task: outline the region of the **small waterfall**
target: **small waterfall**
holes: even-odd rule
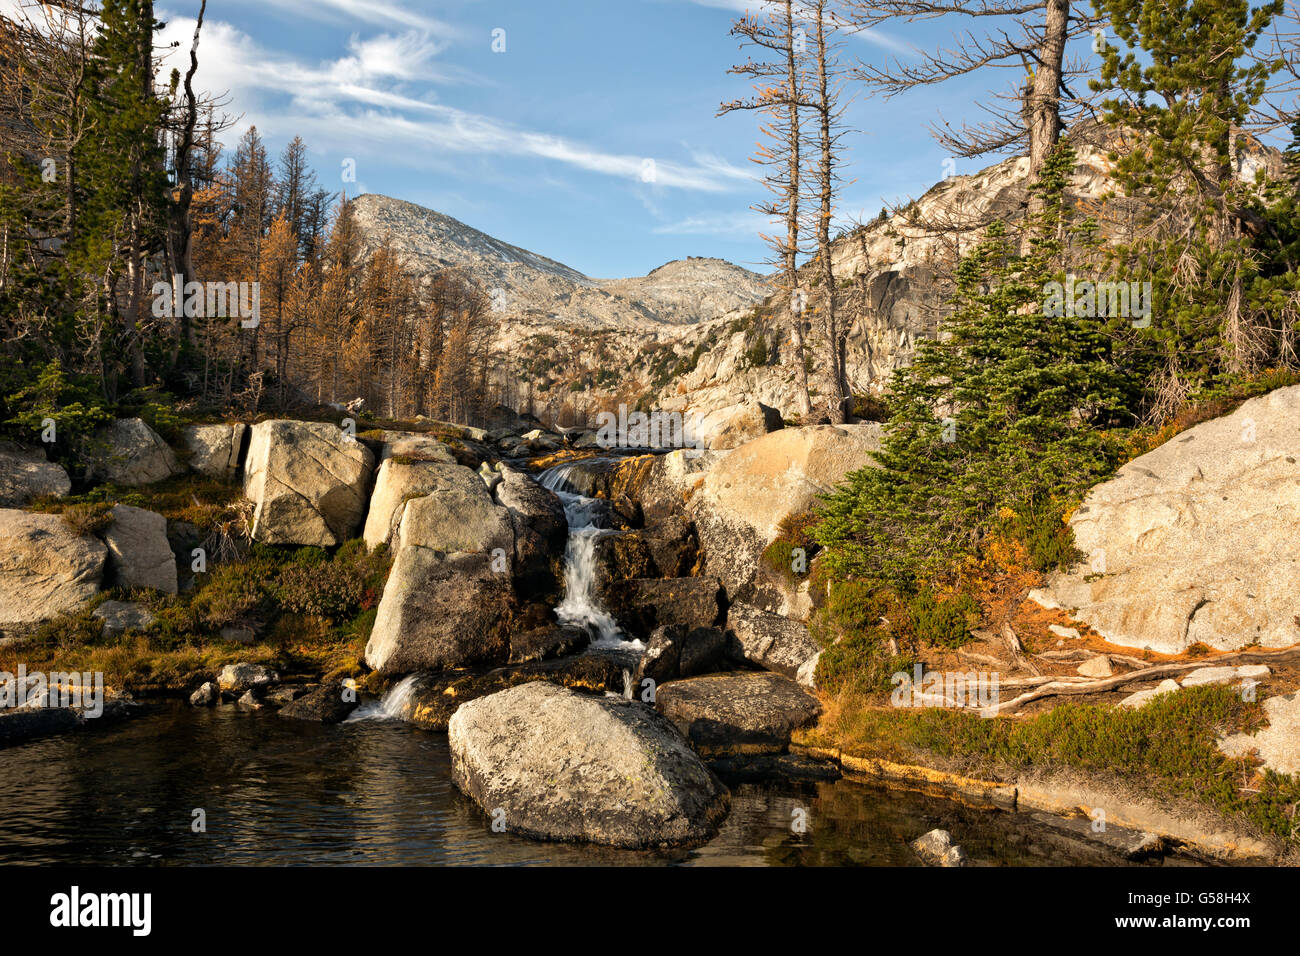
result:
[[[642,647],[641,641],[625,641],[615,619],[600,603],[596,596],[597,574],[597,543],[602,536],[618,533],[602,527],[606,505],[604,501],[583,496],[573,491],[568,479],[577,463],[567,463],[547,470],[538,477],[538,484],[557,494],[563,504],[569,527],[565,556],[565,597],[555,610],[561,624],[582,627],[592,634],[594,645]]]
[[[415,687],[419,674],[413,674],[406,677],[387,691],[380,701],[361,704],[345,719],[344,723],[365,720],[404,720],[404,712]]]

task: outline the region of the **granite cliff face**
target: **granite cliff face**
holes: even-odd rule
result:
[[[790,417],[796,413],[786,300],[769,279],[721,260],[692,258],[665,264],[642,278],[594,280],[562,264],[494,239],[436,212],[380,195],[357,199],[358,218],[371,243],[387,235],[418,273],[428,276],[444,268],[458,267],[495,296],[503,319],[497,343],[499,398],[505,403],[564,425],[592,423],[595,413],[622,403],[693,413],[705,424],[703,438],[741,409],[760,402]],[[911,362],[918,340],[936,335],[952,290],[948,275],[992,221],[1023,221],[1028,200],[1028,158],[1015,156],[971,175],[947,177],[916,200],[838,237],[833,248],[840,308],[852,321],[846,349],[849,385],[856,396],[881,392],[895,369]],[[1108,155],[1125,145],[1097,127],[1080,127],[1070,134],[1078,156],[1066,199],[1083,214],[1097,218],[1102,236],[1116,236],[1135,213],[1133,201],[1114,196]],[[1277,163],[1276,153],[1259,147],[1238,156],[1238,175],[1249,181],[1258,167]],[[816,307],[819,292],[811,272],[806,283]]]

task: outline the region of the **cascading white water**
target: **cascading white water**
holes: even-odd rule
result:
[[[541,486],[556,493],[563,504],[569,528],[565,557],[565,597],[556,608],[557,618],[561,624],[587,628],[594,636],[593,644],[642,648],[640,641],[625,641],[615,619],[600,603],[596,595],[597,575],[597,542],[602,536],[617,533],[599,526],[605,502],[573,492],[568,480],[576,465],[569,463],[546,470],[537,479]]]
[[[418,678],[420,674],[413,674],[406,677],[387,691],[380,701],[364,703],[359,706],[345,719],[344,723],[366,720],[401,720]]]

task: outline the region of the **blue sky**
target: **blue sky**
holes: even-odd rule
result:
[[[768,253],[758,234],[765,224],[748,206],[766,196],[749,158],[759,137],[752,113],[715,118],[719,102],[747,94],[749,85],[726,69],[747,57],[727,31],[746,0],[210,0],[200,53],[200,84],[230,95],[229,112],[243,117],[226,138],[232,142],[253,123],[276,154],[294,134],[304,137],[322,181],[332,188],[384,193],[439,210],[482,230],[601,278],[642,274],[669,260],[691,255],[717,256],[760,269]],[[941,112],[949,120],[975,116],[970,101],[999,76],[932,88],[892,101],[858,98],[849,111],[848,166],[842,217],[873,217],[885,201],[919,194],[943,176],[945,156],[926,128]],[[845,54],[870,59],[908,52],[910,42],[931,47],[946,34],[927,28],[846,39]],[[170,22],[165,36],[186,50],[199,0],[163,0],[158,15]],[[342,163],[356,162],[357,184],[341,182]],[[505,52],[492,51],[496,30],[504,31]],[[959,160],[957,172],[971,172],[984,164]],[[654,182],[646,182],[647,160],[653,160]]]

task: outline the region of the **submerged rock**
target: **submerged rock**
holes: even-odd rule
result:
[[[793,682],[776,674],[761,672],[737,672],[699,677],[668,683],[656,689],[656,708],[676,725],[697,751],[708,756],[747,754],[783,753],[787,750],[794,731],[815,721],[822,710],[818,701]]]
[[[695,845],[712,838],[729,807],[729,792],[665,719],[641,703],[615,698],[590,696],[539,681],[463,704],[451,718],[448,730],[454,782],[495,820],[500,820],[507,832],[537,839],[593,843],[626,848]]]
[[[967,857],[962,847],[953,845],[948,831],[936,828],[911,843],[911,847],[923,861],[930,865],[945,867],[960,867],[967,865]]]

